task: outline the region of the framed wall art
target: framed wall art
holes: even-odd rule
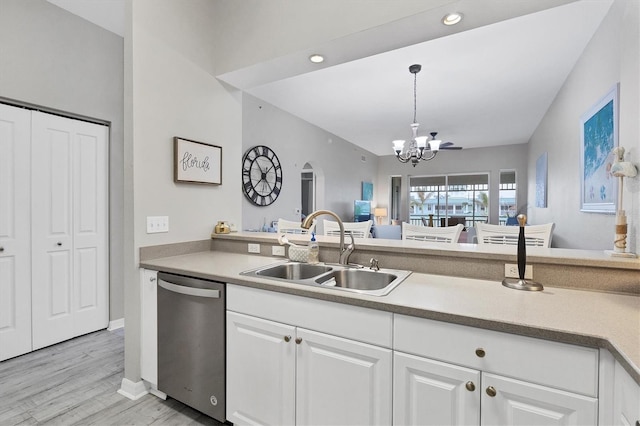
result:
[[[222,148],[218,146],[186,139],[178,137],[174,137],[174,182],[208,184],[217,185],[221,185],[221,166]]]
[[[580,157],[581,211],[599,213],[615,213],[617,192],[617,180],[611,175],[610,170],[614,161],[613,148],[618,145],[618,100],[619,84],[616,84],[607,94],[582,115],[580,122]]]
[[[545,208],[547,207],[547,182],[548,160],[548,153],[546,152],[539,156],[536,162],[536,207]]]
[[[362,200],[366,200],[369,201],[373,200],[373,183],[367,182],[362,182]]]

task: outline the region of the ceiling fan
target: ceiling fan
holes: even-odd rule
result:
[[[452,142],[443,142],[436,139],[438,132],[430,132],[431,138],[426,142],[428,142],[426,146],[427,150],[435,150],[433,151],[442,150],[460,150],[464,148],[458,146],[452,146],[455,144]],[[435,143],[439,142],[439,144]]]

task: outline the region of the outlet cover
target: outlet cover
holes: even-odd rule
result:
[[[505,264],[505,278],[519,278],[518,264]],[[533,280],[533,268],[530,264],[525,266],[525,279]]]
[[[248,252],[251,253],[255,253],[259,254],[260,252],[260,244],[249,243],[248,246]]]
[[[275,256],[285,256],[285,247],[281,246],[272,246],[272,255]]]

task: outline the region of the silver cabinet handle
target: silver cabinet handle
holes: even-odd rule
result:
[[[201,297],[216,298],[220,298],[220,291],[211,289],[205,289],[189,287],[178,285],[161,280],[159,280],[158,285],[163,288],[170,291],[181,294]]]
[[[296,338],[295,340],[296,344],[301,344],[302,340],[302,338]]]
[[[486,354],[484,349],[482,348],[477,348],[475,352],[475,353],[478,357],[483,358]]]
[[[476,388],[474,383],[472,381],[468,381],[465,385],[466,389],[471,392],[475,391]]]
[[[284,340],[285,342],[289,342],[291,340],[291,336],[287,335],[285,337],[284,335]]]
[[[156,281],[156,277],[150,277],[150,282],[155,282]]]
[[[4,252],[4,247],[0,247],[0,252]]]
[[[58,246],[62,246],[62,242],[57,242],[56,246],[57,245]]]
[[[496,390],[493,386],[488,386],[486,390],[487,395],[491,396],[489,397],[494,397],[497,395],[497,391]]]

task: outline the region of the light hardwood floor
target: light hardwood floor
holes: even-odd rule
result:
[[[117,393],[123,377],[124,359],[124,329],[111,332],[106,330],[93,333],[21,356],[0,363],[0,425],[214,425],[222,425],[217,421],[170,398],[164,401],[152,395],[147,395],[134,402]]]

